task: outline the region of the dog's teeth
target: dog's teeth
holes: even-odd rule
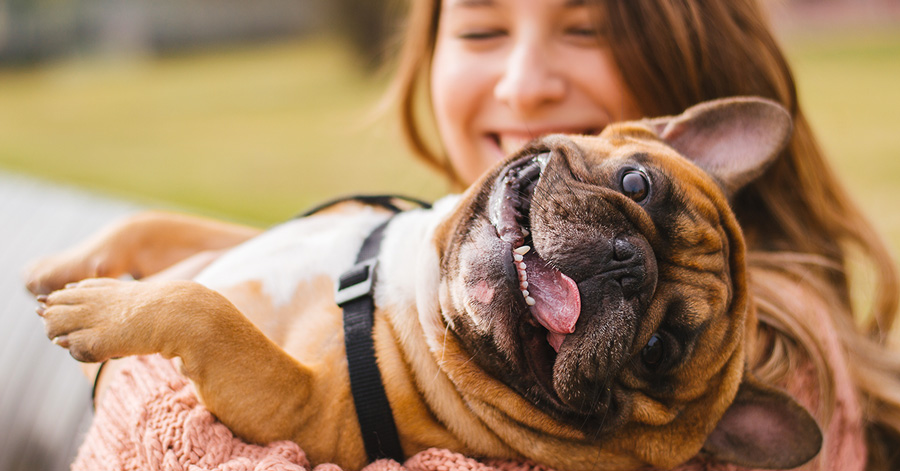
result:
[[[524,271],[527,267],[525,263],[526,262],[518,262],[517,266],[518,266],[519,269]]]
[[[533,297],[527,296],[525,299],[526,304],[530,306],[534,306],[535,305],[535,301]]]
[[[514,252],[518,254],[523,255],[527,254],[530,250],[530,246],[524,245],[514,249]]]
[[[527,290],[523,290],[525,289],[521,290],[521,291],[524,297],[527,298],[530,296],[530,292]]]
[[[528,282],[523,280],[523,281],[520,282],[520,289],[525,290],[528,288]]]
[[[513,256],[514,260],[517,262],[522,262],[523,260],[523,256],[519,254],[515,253]]]
[[[522,228],[522,235],[523,237],[527,237],[530,233],[527,229]]]

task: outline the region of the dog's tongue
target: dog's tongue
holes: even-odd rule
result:
[[[566,335],[574,332],[576,323],[580,314],[580,295],[576,283],[558,270],[550,266],[531,251],[525,255],[526,270],[528,283],[528,290],[535,303],[531,308],[532,313],[537,321],[549,331],[548,340],[557,352]]]

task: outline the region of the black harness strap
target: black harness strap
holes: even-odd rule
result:
[[[402,208],[398,207],[395,203],[398,200],[407,202],[423,208],[430,208],[431,204],[416,198],[400,195],[353,195],[349,196],[345,196],[333,199],[317,205],[294,217],[299,218],[306,217],[340,203],[351,201],[355,201],[374,206],[379,206],[397,213],[402,212]]]
[[[337,304],[343,309],[344,337],[352,393],[367,456],[370,461],[388,457],[401,463],[404,458],[392,412],[388,401],[375,355],[373,332],[375,306],[373,297],[378,256],[385,230],[393,217],[376,227],[365,239],[359,251],[355,266],[340,276],[335,297]],[[392,203],[394,196],[379,196],[364,198],[354,198],[369,204],[381,205],[397,213],[401,210]],[[400,198],[427,207],[427,203],[405,198]],[[335,203],[329,203],[316,209],[321,209]]]
[[[372,333],[375,307],[373,297],[375,272],[377,268],[377,256],[384,231],[389,221],[380,225],[367,237],[360,250],[355,266],[340,277],[336,300],[343,309],[345,344],[351,388],[362,436],[369,461],[388,457],[402,463],[404,457],[393,416],[384,388],[376,360]]]

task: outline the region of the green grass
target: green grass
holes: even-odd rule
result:
[[[0,70],[0,167],[75,184],[156,206],[165,205],[262,225],[279,221],[320,200],[345,193],[394,191],[432,199],[448,191],[445,184],[413,159],[401,144],[398,131],[388,124],[366,125],[366,119],[387,82],[367,74],[336,41],[316,40],[132,61],[77,60],[32,70]],[[867,213],[900,253],[900,131],[900,33],[889,33],[866,37],[839,37],[792,40],[787,45],[807,113],[837,171]]]
[[[27,71],[0,71],[0,167],[78,185],[152,205],[171,205],[189,210],[262,225],[282,220],[323,199],[354,192],[401,192],[433,200],[448,190],[445,185],[407,153],[395,128],[368,119],[385,87],[385,80],[366,74],[337,42],[320,40],[169,57],[157,60],[101,61],[80,60]]]

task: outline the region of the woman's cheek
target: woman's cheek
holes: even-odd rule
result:
[[[475,129],[479,114],[486,100],[490,99],[492,88],[488,71],[490,64],[485,64],[482,57],[469,51],[462,51],[449,47],[438,47],[433,59],[431,75],[431,98],[435,120],[443,145],[457,173],[466,183],[477,177],[486,165],[478,141],[478,133]]]

